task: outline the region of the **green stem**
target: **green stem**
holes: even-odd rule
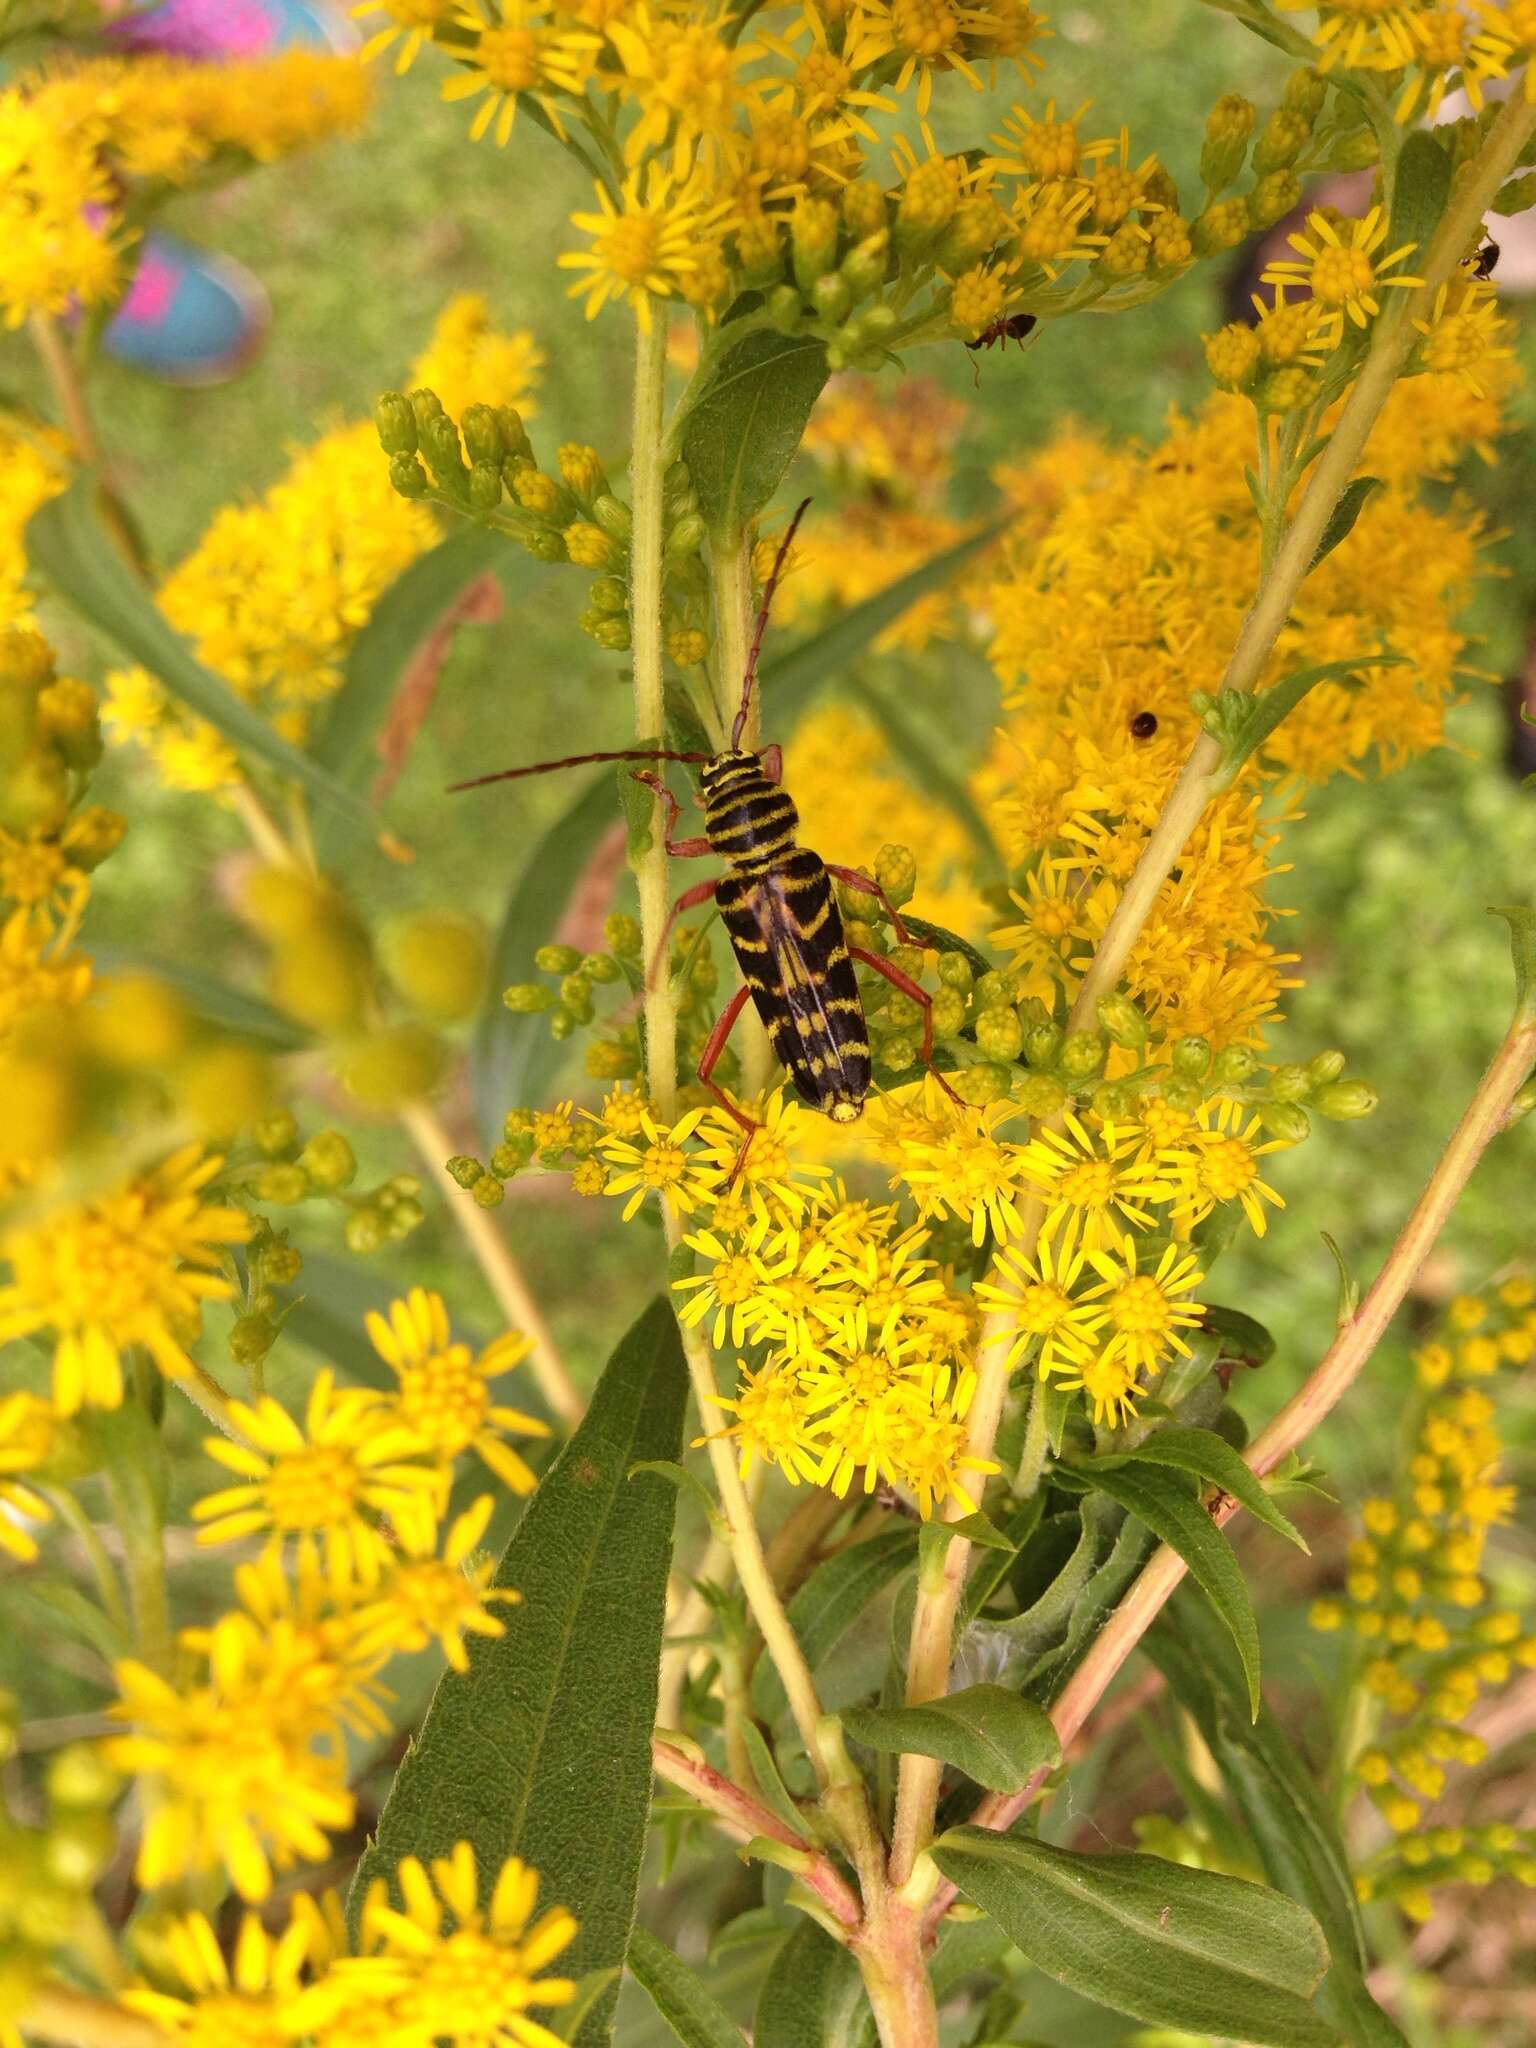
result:
[[[1022,1500],[1031,1500],[1039,1487],[1049,1447],[1046,1422],[1046,1385],[1037,1376],[1030,1390],[1024,1438],[1012,1489],[1016,1497]]]
[[[637,322],[630,481],[632,501],[631,566],[631,625],[636,740],[641,747],[666,744],[662,636],[663,500],[664,462],[662,440],[665,387],[665,332],[659,320]],[[675,1114],[677,1019],[676,1001],[667,962],[654,959],[669,921],[668,876],[663,808],[658,798],[651,805],[648,848],[633,857],[644,942],[643,957],[649,968],[645,999],[647,1085],[662,1121],[670,1122]]]
[[[169,1674],[172,1658],[172,1632],[167,1583],[163,1525],[153,1502],[148,1480],[130,1490],[127,1473],[114,1467],[107,1472],[107,1482],[124,1547],[125,1568],[138,1658],[161,1676]]]
[[[105,1547],[90,1518],[72,1492],[63,1486],[45,1490],[45,1497],[81,1545],[91,1569],[103,1610],[126,1640],[132,1634],[132,1625],[121,1583]]]

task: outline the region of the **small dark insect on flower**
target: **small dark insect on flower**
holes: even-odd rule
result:
[[[1009,340],[1023,341],[1033,330],[1037,324],[1036,316],[1028,313],[1016,313],[999,317],[981,332],[976,338],[965,343],[967,349],[974,352],[1005,344]]]
[[[1473,274],[1476,279],[1485,280],[1491,276],[1499,260],[1500,248],[1498,243],[1489,238],[1484,240],[1473,262]]]
[[[1156,715],[1150,711],[1143,711],[1136,714],[1130,721],[1130,730],[1133,737],[1138,740],[1150,739],[1158,729],[1158,720]]]

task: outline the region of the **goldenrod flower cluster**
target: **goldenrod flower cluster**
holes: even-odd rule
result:
[[[1025,0],[864,0],[849,9],[796,0],[755,10],[747,27],[726,5],[657,0],[366,0],[357,13],[382,19],[364,55],[393,50],[403,71],[429,37],[460,66],[443,95],[476,103],[470,134],[507,142],[524,105],[596,175],[596,208],[572,215],[584,245],[559,255],[589,316],[623,301],[648,328],[656,302],[678,302],[712,323],[746,292],[759,295],[729,337],[766,327],[823,341],[833,365],[875,366],[894,349],[933,338],[980,339],[1017,310],[1044,317],[1134,304],[1286,210],[1297,190],[1285,156],[1243,196],[1219,198],[1241,170],[1241,157],[1206,182],[1206,206],[1186,219],[1175,183],[1155,155],[1134,156],[1126,133],[1084,134],[1083,114],[1015,107],[986,147],[949,155],[936,150],[927,120],[936,80],[978,89],[1010,74],[1032,83],[1047,23]],[[905,118],[921,142],[897,136],[881,183],[881,127]],[[1212,121],[1252,125],[1253,109],[1224,102]]]
[[[92,309],[111,305],[132,273],[126,255],[142,223],[142,205],[130,210],[127,201],[278,158],[360,125],[368,100],[367,78],[354,59],[294,49],[253,63],[203,65],[165,57],[99,58],[32,71],[0,90],[0,315],[13,327],[32,314],[60,316],[73,304]]]
[[[1380,75],[1385,86],[1397,88],[1396,115],[1401,122],[1435,114],[1449,87],[1460,83],[1474,106],[1482,106],[1486,81],[1505,77],[1536,50],[1536,24],[1523,0],[1504,5],[1482,0],[1467,8],[1448,0],[1393,0],[1387,5],[1363,5],[1351,0],[1275,0],[1281,11],[1315,10],[1319,18],[1313,35],[1324,72],[1339,68]]]
[[[379,598],[405,567],[440,538],[440,526],[425,507],[406,504],[380,472],[372,429],[360,422],[334,429],[294,455],[286,474],[253,502],[224,507],[191,553],[161,582],[156,600],[169,621],[191,641],[200,658],[297,745],[313,738],[343,677],[347,655]],[[103,719],[111,740],[144,748],[167,787],[224,793],[243,779],[235,749],[214,727],[184,709],[146,669],[136,666],[109,673]],[[460,294],[447,304],[415,372],[429,369],[469,403],[528,403],[543,360],[529,333],[497,331],[479,297]]]
[[[1351,1763],[1352,1773],[1400,1839],[1371,1860],[1360,1875],[1363,1895],[1391,1897],[1413,1918],[1427,1918],[1432,1887],[1453,1880],[1484,1882],[1503,1870],[1536,1884],[1536,1831],[1424,1828],[1425,1814],[1445,1792],[1450,1767],[1482,1762],[1487,1746],[1469,1721],[1481,1697],[1507,1684],[1519,1668],[1536,1668],[1536,1642],[1515,1610],[1498,1604],[1487,1559],[1490,1535],[1515,1514],[1516,1486],[1503,1476],[1498,1404],[1487,1387],[1505,1369],[1523,1370],[1536,1356],[1536,1280],[1520,1272],[1477,1294],[1453,1299],[1434,1338],[1413,1354],[1419,1395],[1411,1454],[1392,1494],[1368,1500],[1360,1511],[1365,1533],[1350,1545],[1344,1592],[1313,1604],[1312,1626],[1325,1630],[1350,1629],[1360,1645],[1358,1682],[1369,1705],[1369,1736]]]

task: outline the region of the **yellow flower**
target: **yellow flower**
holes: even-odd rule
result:
[[[24,1475],[39,1469],[54,1453],[58,1417],[49,1402],[30,1392],[19,1390],[0,1398],[0,1548],[22,1564],[35,1560],[39,1547],[24,1523],[47,1521],[53,1513],[46,1500],[24,1481]]]
[[[458,0],[362,0],[350,10],[358,20],[376,14],[384,14],[387,25],[371,34],[360,51],[361,61],[368,62],[380,55],[398,40],[401,44],[394,66],[397,75],[402,75],[410,68],[423,43],[435,30],[452,22],[458,11]]]
[[[469,48],[453,50],[465,70],[444,84],[441,95],[447,102],[486,95],[471,124],[470,138],[480,140],[495,121],[495,139],[500,147],[508,143],[521,97],[528,94],[537,104],[559,137],[565,137],[556,96],[579,94],[591,69],[601,39],[583,31],[550,25],[551,0],[474,0],[457,11],[456,23],[474,37]]]
[[[1267,1229],[1266,1202],[1280,1208],[1284,1199],[1259,1177],[1258,1159],[1266,1154],[1289,1148],[1284,1140],[1263,1137],[1263,1123],[1255,1111],[1243,1124],[1243,1106],[1225,1097],[1213,1105],[1205,1105],[1199,1114],[1198,1127],[1187,1133],[1171,1169],[1179,1185],[1174,1214],[1185,1228],[1202,1219],[1219,1203],[1237,1200],[1256,1235],[1263,1236]]]
[[[1068,1223],[1086,1256],[1113,1242],[1128,1223],[1143,1230],[1152,1227],[1152,1208],[1172,1201],[1178,1190],[1163,1161],[1146,1157],[1137,1125],[1107,1125],[1097,1133],[1090,1132],[1077,1116],[1068,1113],[1062,1130],[1042,1129],[1021,1152],[1020,1171],[1043,1196],[1048,1206],[1040,1236],[1047,1241]]]
[[[600,211],[573,213],[571,222],[594,240],[590,250],[562,252],[557,258],[559,267],[586,272],[569,287],[569,296],[584,299],[587,319],[594,319],[608,301],[626,300],[643,328],[649,332],[653,299],[667,299],[680,294],[726,226],[732,213],[730,200],[711,197],[709,186],[697,171],[682,178],[652,161],[628,173],[618,202],[602,184],[596,187]]]
[[[610,1175],[605,1193],[629,1196],[622,1213],[626,1222],[636,1214],[648,1192],[663,1194],[681,1214],[689,1214],[711,1198],[717,1176],[703,1158],[687,1149],[705,1113],[701,1108],[690,1111],[669,1128],[658,1125],[647,1108],[634,1139],[612,1136],[600,1145],[601,1157],[617,1171]]]
[[[0,1340],[51,1331],[54,1343],[54,1405],[65,1416],[86,1405],[116,1407],[122,1399],[122,1351],[133,1344],[144,1345],[164,1373],[173,1379],[193,1371],[186,1346],[198,1329],[204,1301],[231,1299],[234,1285],[215,1271],[224,1246],[245,1242],[252,1226],[244,1211],[202,1202],[202,1191],[223,1163],[192,1144],[108,1195],[57,1210],[38,1223],[11,1230],[0,1243],[12,1270],[11,1282],[0,1287]]]
[[[444,1502],[454,1460],[471,1447],[509,1490],[522,1496],[533,1491],[538,1481],[522,1457],[502,1439],[507,1430],[538,1439],[549,1436],[549,1426],[538,1418],[494,1401],[490,1383],[525,1358],[532,1346],[526,1337],[509,1331],[474,1358],[466,1344],[451,1341],[446,1307],[440,1295],[415,1287],[406,1298],[392,1302],[388,1318],[369,1311],[365,1323],[371,1343],[397,1377],[396,1409],[400,1423],[440,1463]]]
[[[734,1417],[722,1433],[737,1439],[742,1475],[748,1476],[759,1457],[778,1467],[792,1484],[817,1478],[821,1460],[813,1398],[795,1370],[783,1365],[766,1365],[755,1370],[738,1360],[737,1392],[732,1396],[711,1396],[714,1404]]]
[[[328,1578],[376,1582],[390,1549],[376,1519],[387,1515],[398,1530],[430,1524],[441,1477],[433,1466],[411,1462],[426,1450],[421,1438],[405,1426],[397,1408],[369,1389],[336,1389],[329,1367],[315,1376],[302,1427],[269,1395],[256,1404],[231,1402],[231,1416],[243,1439],[207,1438],[204,1448],[241,1481],[194,1503],[193,1518],[205,1524],[198,1541],[213,1544],[266,1531],[269,1548],[279,1549],[290,1536],[298,1538],[301,1558],[313,1557],[322,1545]]]
[[[1384,257],[1379,253],[1389,234],[1384,209],[1374,206],[1363,218],[1343,221],[1344,234],[1325,214],[1314,212],[1307,219],[1308,234],[1294,233],[1287,238],[1302,260],[1286,259],[1270,263],[1263,275],[1263,283],[1278,285],[1292,283],[1307,287],[1318,304],[1362,327],[1381,310],[1377,292],[1384,288],[1416,288],[1423,280],[1410,276],[1387,277],[1383,274],[1408,258],[1416,245],[1406,243]]]
[[[1104,1320],[1103,1310],[1072,1294],[1085,1266],[1085,1255],[1070,1229],[1055,1240],[1043,1236],[1032,1259],[1019,1248],[1004,1246],[997,1254],[994,1269],[1001,1279],[977,1284],[973,1292],[991,1310],[1012,1320],[1015,1330],[1007,1361],[1009,1371],[1036,1345],[1034,1364],[1041,1379],[1085,1359]]]
[[[641,108],[640,118],[625,140],[625,159],[631,165],[671,144],[673,177],[682,182],[697,151],[717,152],[734,128],[738,112],[753,106],[762,90],[738,76],[759,55],[755,46],[725,32],[734,27],[728,9],[708,3],[680,10],[680,18],[669,18],[669,11],[640,4],[630,20],[616,18],[608,24],[608,36],[623,66],[617,84]]]
[[[987,7],[965,4],[965,0],[861,0],[849,36],[848,61],[857,72],[891,62],[898,66],[892,89],[901,94],[917,78],[916,108],[925,116],[931,103],[934,77],[938,72],[956,71],[977,91],[984,83],[967,54],[969,40],[984,35],[992,20]]]
[[[686,1326],[714,1319],[710,1329],[711,1342],[718,1349],[728,1340],[737,1347],[757,1337],[772,1315],[772,1282],[783,1268],[770,1265],[758,1248],[766,1229],[766,1219],[755,1219],[746,1243],[727,1242],[709,1228],[686,1236],[684,1243],[709,1262],[706,1271],[673,1280],[673,1290],[688,1297],[678,1308],[678,1320]]]
[[[1187,1297],[1203,1280],[1196,1257],[1175,1243],[1165,1247],[1151,1270],[1140,1270],[1137,1241],[1130,1233],[1124,1233],[1114,1256],[1100,1249],[1087,1255],[1101,1277],[1098,1283],[1085,1291],[1084,1299],[1098,1304],[1110,1335],[1104,1348],[1137,1375],[1154,1370],[1172,1350],[1187,1356],[1190,1350],[1181,1333],[1200,1324],[1206,1308]]]
[[[515,1590],[492,1588],[495,1561],[487,1557],[468,1563],[483,1538],[495,1502],[486,1494],[451,1523],[438,1556],[433,1529],[409,1523],[399,1531],[403,1554],[395,1558],[358,1620],[362,1643],[379,1652],[420,1652],[435,1638],[453,1670],[468,1670],[467,1636],[502,1636],[506,1624],[490,1610],[493,1602],[514,1604],[522,1597]]]
[[[134,1985],[121,1993],[121,2003],[154,2023],[180,2048],[281,2048],[304,2032],[317,2007],[313,1992],[306,1994],[304,1979],[311,1948],[311,1928],[304,1910],[290,1909],[289,1923],[279,1938],[269,1934],[252,1911],[242,1916],[231,1962],[227,1962],[212,1924],[202,1913],[185,1913],[160,1932],[167,1959],[182,1989],[179,1994]]]
[[[322,1861],[329,1853],[328,1835],[350,1826],[354,1809],[342,1755],[313,1749],[313,1704],[291,1686],[292,1671],[284,1664],[274,1684],[257,1654],[230,1672],[214,1669],[181,1692],[145,1665],[130,1660],[115,1667],[120,1696],[109,1712],[132,1725],[131,1732],[108,1740],[105,1754],[115,1768],[138,1776],[147,1814],[135,1870],[139,1883],[150,1891],[193,1872],[225,1869],[241,1897],[260,1902],[271,1890],[273,1864],[286,1869],[296,1861]]]
[[[384,1879],[371,1883],[363,1907],[364,1941],[378,1958],[398,1968],[392,2008],[407,2030],[419,2029],[429,2038],[449,2037],[469,2048],[556,2048],[558,2037],[531,2015],[530,2007],[561,2007],[574,1999],[576,1988],[571,1980],[540,1975],[574,1940],[578,1924],[565,1908],[552,1905],[535,1919],[539,1875],[514,1857],[502,1865],[483,1909],[474,1852],[461,1840],[448,1857],[433,1859],[430,1868],[414,1857],[404,1858],[394,1875],[403,1906],[393,1907]],[[342,1964],[343,1976],[356,1965]]]
[[[438,316],[427,348],[410,369],[409,387],[426,387],[436,392],[446,412],[457,420],[472,403],[515,408],[525,420],[538,414],[535,394],[547,358],[529,329],[501,332],[493,325],[488,304],[481,294],[460,291],[451,298]]]
[[[1014,1234],[1022,1227],[1016,1201],[1024,1149],[995,1137],[1000,1124],[1020,1115],[1017,1106],[1006,1100],[975,1110],[954,1107],[930,1074],[925,1078],[921,1106],[888,1098],[878,1104],[869,1132],[880,1154],[893,1168],[891,1186],[906,1185],[923,1217],[954,1215],[969,1220],[974,1244],[982,1245],[989,1230],[999,1240]]]
[[[770,1203],[777,1218],[798,1218],[832,1169],[818,1160],[794,1157],[796,1147],[809,1147],[826,1125],[778,1086],[765,1097],[742,1105],[755,1124],[748,1144],[744,1130],[718,1105],[706,1107],[698,1126],[699,1164],[708,1168],[720,1188],[735,1174],[735,1185],[750,1201],[756,1214],[765,1214]]]

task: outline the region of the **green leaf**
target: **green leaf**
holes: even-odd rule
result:
[[[622,1962],[630,1935],[651,1790],[651,1747],[675,1494],[654,1476],[629,1477],[637,1460],[679,1457],[687,1379],[675,1318],[665,1300],[655,1301],[613,1353],[582,1422],[530,1502],[501,1560],[495,1582],[523,1596],[506,1614],[507,1633],[475,1643],[467,1673],[444,1675],[416,1744],[400,1767],[372,1844],[361,1861],[348,1906],[355,1923],[369,1881],[392,1876],[403,1856],[440,1856],[466,1838],[476,1851],[483,1886],[492,1884],[505,1858],[517,1854],[541,1873],[543,1901],[565,1905],[580,1922],[579,1936],[561,1961],[561,1973],[575,1977]],[[578,2032],[580,2048],[602,2048],[611,2038],[615,1990],[608,1991]]]
[[[629,1969],[683,2048],[746,2048],[742,2034],[697,1976],[673,1951],[638,1924],[631,1931],[627,1960]]]
[[[1308,567],[1309,574],[1348,537],[1368,499],[1375,491],[1384,487],[1382,478],[1367,475],[1353,479],[1341,495],[1335,506]]]
[[[962,1598],[962,1623],[967,1624],[977,1616],[1007,1576],[1014,1558],[1035,1533],[1044,1510],[1044,1488],[1039,1488],[1028,1499],[1013,1503],[1004,1532],[1007,1540],[1007,1550],[992,1549],[973,1560]]]
[[[1510,927],[1516,986],[1516,1017],[1523,1018],[1536,1008],[1536,911],[1529,906],[1493,906],[1490,913],[1504,919]]]
[[[1381,652],[1302,667],[1255,695],[1224,689],[1202,717],[1202,724],[1222,745],[1223,761],[1219,774],[1219,787],[1229,788],[1243,764],[1317,683],[1333,680],[1347,680],[1364,669],[1407,665],[1408,657]]]
[[[512,983],[537,979],[533,954],[552,938],[605,830],[618,822],[612,780],[605,772],[589,783],[533,848],[509,894],[493,944],[485,1002],[474,1029],[470,1058],[477,1129],[487,1150],[500,1143],[507,1108],[539,1103],[566,1053],[552,1037],[547,1014],[511,1014],[501,1000],[503,989]]]
[[[765,726],[771,732],[784,730],[821,684],[845,674],[854,659],[923,595],[947,582],[969,558],[998,537],[1008,523],[999,519],[941,551],[858,604],[839,612],[831,622],[782,653],[762,662],[760,677]]]
[[[863,709],[884,736],[892,757],[918,787],[949,812],[969,838],[978,858],[978,874],[981,885],[1006,883],[1008,871],[985,818],[962,777],[951,771],[939,757],[931,740],[910,723],[892,696],[873,690],[857,675],[846,677],[843,688],[854,703]]]
[[[675,1460],[639,1460],[631,1469],[631,1477],[647,1473],[655,1474],[674,1486],[681,1492],[688,1492],[712,1517],[716,1511],[713,1497],[698,1475]]]
[[[0,1579],[0,1612],[21,1642],[55,1642],[62,1628],[97,1653],[107,1667],[132,1654],[135,1646],[87,1594],[67,1580],[33,1575]]]
[[[968,1826],[944,1834],[930,1851],[939,1868],[971,1902],[993,1916],[1031,1964],[1080,1994],[1145,2022],[1241,2040],[1255,2048],[1341,2048],[1342,2038],[1307,2002],[1327,1965],[1327,1949],[1319,1925],[1305,1909],[1274,1890],[1141,1854],[1085,1855]]]
[[[1201,1328],[1219,1339],[1218,1360],[1232,1360],[1249,1367],[1263,1367],[1273,1356],[1276,1348],[1273,1336],[1263,1324],[1241,1311],[1214,1304],[1206,1307]]]
[[[1356,1313],[1360,1299],[1360,1288],[1340,1246],[1329,1232],[1321,1232],[1321,1237],[1334,1262],[1338,1274],[1339,1284],[1336,1312],[1336,1326],[1341,1329]]]
[[[1408,275],[1419,274],[1429,245],[1446,210],[1451,190],[1452,167],[1448,152],[1429,130],[1417,128],[1407,136],[1397,158],[1392,184],[1390,224],[1384,255],[1389,255],[1407,243],[1412,253],[1400,267]]]
[[[1305,1552],[1309,1549],[1304,1538],[1268,1495],[1261,1482],[1229,1442],[1211,1430],[1176,1425],[1158,1431],[1131,1451],[1096,1460],[1078,1469],[1092,1471],[1133,1462],[1164,1466],[1187,1471],[1220,1488],[1267,1526]]]
[[[977,976],[991,971],[991,962],[966,940],[943,927],[926,920],[912,916],[902,911],[902,924],[915,943],[939,953],[957,953],[965,957]]]
[[[807,1830],[806,1818],[796,1805],[785,1783],[766,1740],[754,1720],[744,1715],[741,1720],[740,1731],[762,1799],[797,1835],[804,1836]]]
[[[1180,1594],[1144,1639],[1146,1652],[1168,1682],[1176,1701],[1192,1716],[1216,1764],[1223,1785],[1241,1813],[1266,1876],[1284,1893],[1307,1907],[1319,1921],[1332,1962],[1315,1998],[1318,2009],[1357,2048],[1404,2048],[1403,2035],[1371,1997],[1365,1981],[1366,1952],[1348,1859],[1313,1766],[1299,1755],[1266,1707],[1254,1722],[1245,1711],[1243,1679],[1226,1640],[1202,1603]]]
[[[1256,1714],[1259,1706],[1259,1636],[1247,1588],[1232,1550],[1205,1510],[1184,1484],[1165,1472],[1128,1466],[1093,1471],[1092,1484],[1121,1504],[1180,1555],[1230,1631],[1244,1666],[1251,1712]]]
[[[555,2022],[552,2029],[562,2041],[573,2042],[579,2039],[581,2030],[591,2010],[622,1977],[622,1970],[614,1965],[589,1972],[576,1984],[575,1995],[570,2004],[548,2015]]]
[[[1041,1591],[1016,1616],[994,1624],[983,1624],[989,1636],[1006,1644],[1008,1659],[1005,1675],[1010,1682],[1024,1689],[1065,1642],[1074,1612],[1092,1579],[1111,1552],[1119,1519],[1108,1500],[1090,1494],[1077,1512],[1047,1516],[1019,1557],[1026,1568],[1033,1554],[1042,1554],[1053,1564],[1062,1559]]]
[[[735,540],[773,495],[796,453],[810,412],[826,381],[829,370],[824,345],[811,337],[789,337],[761,328],[727,349],[690,403],[680,445],[707,529],[719,538]]]
[[[107,532],[98,509],[98,482],[94,472],[83,468],[64,493],[46,502],[33,516],[26,529],[25,552],[80,617],[110,640],[121,652],[153,673],[182,704],[215,727],[236,749],[365,823],[372,817],[367,805],[323,766],[281,738],[270,723],[197,659],[188,642],[172,627]]]
[[[257,997],[200,969],[128,948],[91,945],[92,958],[100,974],[145,972],[174,990],[196,1016],[278,1052],[295,1051],[312,1042],[309,1033],[284,1014]]]
[[[1054,1770],[1060,1763],[1060,1745],[1051,1722],[1041,1708],[999,1685],[984,1682],[917,1706],[848,1709],[841,1717],[846,1732],[869,1748],[892,1754],[917,1753],[941,1759],[988,1789],[1004,1793],[1020,1790],[1039,1770]]]
[[[838,1643],[857,1617],[890,1583],[914,1566],[918,1531],[912,1523],[904,1522],[842,1550],[816,1567],[791,1600],[787,1614],[813,1671]],[[786,1709],[787,1699],[775,1668],[767,1658],[759,1662],[753,1680],[753,1705],[764,1720],[773,1720]]]
[[[764,1983],[755,2012],[752,2036],[753,2048],[861,2048],[874,2040],[874,2028],[858,1966],[850,1952],[812,1922],[805,1922],[779,1951]]]

